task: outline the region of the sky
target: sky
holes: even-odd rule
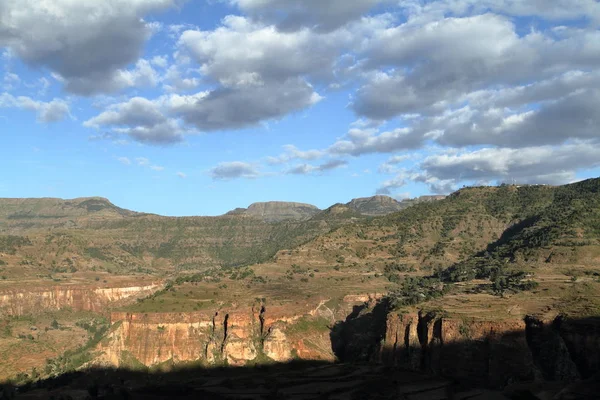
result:
[[[0,197],[105,197],[123,208],[166,215],[218,215],[254,202],[275,200],[311,203],[322,208],[354,198],[383,194],[399,199],[429,194],[447,194],[464,186],[506,183],[560,185],[600,175],[600,2],[591,0],[5,0],[0,3]]]

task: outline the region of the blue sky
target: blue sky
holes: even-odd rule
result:
[[[61,197],[102,196],[125,208],[168,215],[215,215],[259,201],[278,200],[306,202],[322,207],[378,193],[400,198],[450,192],[462,186],[504,182],[562,184],[598,175],[600,164],[600,68],[600,5],[594,0],[551,0],[542,2],[510,0],[408,0],[223,0],[201,1],[153,0],[4,0],[0,7],[0,197]]]

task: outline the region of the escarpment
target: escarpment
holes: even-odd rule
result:
[[[228,365],[241,366],[251,362],[261,362],[270,361],[285,362],[297,358],[334,361],[334,356],[329,345],[329,331],[326,319],[308,314],[295,314],[288,312],[282,307],[269,308],[263,305],[252,307],[188,313],[111,313],[112,328],[97,348],[99,355],[95,362],[100,365],[121,366],[130,366],[132,362],[150,366],[172,363],[199,362],[206,365]]]
[[[439,317],[434,314],[420,313],[390,313],[386,319],[385,334],[377,355],[382,363],[440,375],[473,385],[500,388],[516,382],[547,381],[571,382],[591,377],[600,371],[600,342],[598,338],[600,323],[597,319],[576,320],[560,317],[546,322],[535,318],[484,321]]]
[[[8,290],[0,293],[0,316],[18,316],[26,314],[70,308],[76,311],[83,311],[102,312],[106,311],[107,306],[117,304],[124,301],[137,299],[153,293],[161,288],[163,284],[154,283],[142,286],[114,287],[105,288],[91,287],[59,286],[51,288],[32,290]]]

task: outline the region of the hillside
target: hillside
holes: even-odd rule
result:
[[[429,364],[438,360],[428,347],[463,339],[466,346],[448,360],[465,360],[457,370],[443,373],[473,376],[469,365],[492,365],[507,348],[531,357],[508,357],[505,372],[481,370],[481,382],[496,382],[499,388],[508,380],[527,379],[540,362],[552,378],[552,364],[563,363],[570,376],[586,376],[594,368],[572,362],[593,362],[597,344],[593,331],[581,333],[578,324],[560,323],[580,319],[587,329],[598,329],[587,320],[597,315],[600,304],[600,179],[565,186],[512,186],[463,188],[444,199],[420,203],[401,211],[381,217],[366,217],[347,205],[336,204],[304,221],[267,222],[259,218],[236,214],[217,217],[168,218],[154,215],[110,213],[99,219],[95,210],[80,216],[31,219],[32,227],[14,226],[14,219],[2,219],[0,242],[0,313],[6,313],[0,351],[8,361],[0,376],[11,376],[24,370],[60,375],[89,363],[108,367],[162,368],[165,364],[199,363],[203,365],[251,365],[295,359],[339,361],[384,360],[386,355],[392,363],[407,363],[409,369],[431,371]],[[587,343],[569,357],[552,347],[575,343]],[[497,340],[498,352],[468,350]],[[550,345],[553,359],[547,362],[538,355],[548,353]],[[419,364],[409,353],[420,348]]]
[[[320,212],[320,210],[315,206],[303,203],[287,202],[277,202],[252,203],[247,209],[242,208],[238,208],[227,213],[226,215],[244,215],[256,218],[268,222],[278,222],[290,220],[307,220]]]
[[[380,195],[370,197],[353,199],[345,205],[363,215],[372,216],[382,216],[403,210],[411,206],[424,202],[429,202],[443,199],[446,196],[422,196],[417,198],[398,201],[388,196]]]
[[[53,199],[0,199],[0,265],[6,265],[6,276],[33,275],[81,270],[106,271],[112,273],[127,273],[136,272],[166,273],[220,266],[231,267],[269,261],[279,250],[292,248],[341,226],[365,220],[368,216],[348,206],[335,205],[323,211],[309,204],[286,202],[253,203],[247,209],[239,208],[219,217],[188,217],[176,218],[140,213],[119,208],[106,199],[96,197],[69,200]]]
[[[16,199],[0,198],[0,220],[4,219],[17,222],[20,221],[35,220],[36,222],[51,219],[75,218],[84,216],[107,217],[128,217],[139,215],[138,213],[117,207],[108,200],[100,197],[93,197],[89,198],[81,198],[69,200],[65,200],[54,198],[26,199]]]
[[[561,187],[539,186],[516,186],[464,188],[442,200],[417,204],[400,212],[368,220],[362,223],[341,227],[302,246],[295,251],[298,259],[308,258],[313,262],[329,264],[344,260],[341,264],[370,263],[381,265],[390,262],[412,266],[416,269],[431,272],[437,269],[449,267],[458,262],[482,255],[484,251],[492,252],[496,258],[507,259],[512,262],[528,261],[545,262],[561,261],[578,262],[598,262],[596,248],[598,244],[600,220],[598,213],[598,188],[600,180],[594,179]],[[289,262],[298,262],[292,257]]]

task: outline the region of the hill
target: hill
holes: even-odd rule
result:
[[[512,263],[527,262],[596,262],[600,222],[598,211],[600,198],[598,194],[599,178],[560,187],[542,186],[513,186],[464,188],[439,201],[419,203],[402,211],[356,224],[343,226],[329,233],[314,239],[299,248],[297,252],[299,259],[310,253],[312,261],[327,264],[343,259],[345,264],[360,263],[372,263],[380,265],[387,263],[401,264],[420,270],[432,272],[437,269],[446,268],[468,259],[481,258],[486,252],[492,253],[494,258],[505,259]]]
[[[403,210],[413,205],[423,202],[435,201],[445,198],[445,196],[423,196],[413,199],[405,199],[401,201],[398,201],[388,196],[380,195],[370,197],[353,199],[349,203],[345,204],[350,208],[361,214],[369,216],[381,216],[386,215]]]
[[[289,220],[307,220],[320,212],[320,209],[312,205],[303,203],[287,202],[278,202],[274,201],[272,202],[252,203],[247,209],[239,208],[229,212],[225,215],[245,215],[257,218],[267,222],[279,222]]]
[[[92,197],[88,198],[80,198],[68,200],[53,198],[27,199],[18,199],[0,198],[0,219],[12,220],[12,221],[35,220],[71,218],[86,216],[113,217],[126,217],[140,215],[138,213],[117,207],[108,200],[100,197]]]

